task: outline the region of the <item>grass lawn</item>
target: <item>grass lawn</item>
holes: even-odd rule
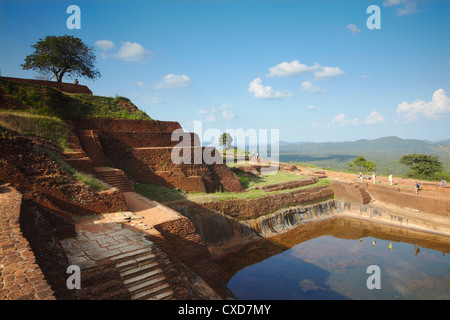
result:
[[[148,198],[163,203],[174,202],[176,201],[185,200],[199,203],[215,201],[222,201],[236,199],[250,199],[267,196],[273,194],[289,192],[297,190],[310,188],[329,184],[330,180],[326,178],[324,179],[319,179],[318,183],[311,185],[292,189],[268,192],[254,188],[258,186],[268,185],[305,179],[308,177],[306,176],[301,176],[286,172],[280,171],[274,175],[260,176],[253,178],[249,178],[248,185],[245,192],[236,193],[232,192],[200,193],[186,193],[173,189],[151,184],[134,184],[135,191]]]

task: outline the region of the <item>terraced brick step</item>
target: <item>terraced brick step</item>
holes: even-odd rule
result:
[[[155,261],[155,256],[153,255],[149,255],[148,257],[146,256],[143,257],[138,259],[126,261],[116,264],[116,266],[122,272],[141,267],[147,265],[152,265]]]
[[[169,284],[165,283],[162,284],[147,290],[142,291],[138,293],[132,295],[131,298],[133,300],[149,300],[158,299],[158,300],[170,298],[173,293],[172,292],[169,287]]]
[[[126,280],[130,279],[132,278],[143,274],[152,271],[159,266],[157,262],[153,262],[148,264],[130,269],[127,270],[120,273],[122,277]]]
[[[135,286],[142,283],[150,280],[156,277],[158,277],[162,275],[162,273],[161,269],[154,269],[154,270],[147,272],[131,278],[124,280],[123,283],[128,286]]]
[[[124,192],[133,192],[134,190],[131,183],[126,176],[122,170],[116,169],[106,170],[102,168],[96,168],[96,172],[101,178],[103,180],[109,184],[117,188],[119,191]]]

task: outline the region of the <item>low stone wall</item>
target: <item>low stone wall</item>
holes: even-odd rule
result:
[[[323,201],[328,199],[333,196],[333,190],[327,185],[276,194],[253,199],[238,199],[215,202],[207,202],[198,204],[198,206],[211,210],[221,212],[235,218],[244,219],[249,219],[273,212],[281,208],[297,205]]]
[[[48,282],[47,282],[41,269],[37,263],[35,256],[27,239],[23,235],[19,221],[21,212],[22,197],[21,194],[11,187],[0,187],[0,300],[55,300],[55,295]]]
[[[374,222],[388,224],[413,229],[422,230],[428,232],[450,235],[450,219],[443,218],[439,215],[418,213],[417,212],[404,210],[400,212],[390,209],[373,206],[368,206],[344,201],[334,200],[334,206],[339,216],[348,217],[358,219],[368,220]]]
[[[88,94],[92,95],[92,91],[86,86],[60,82],[49,81],[29,79],[14,78],[8,77],[0,77],[3,79],[16,82],[33,85],[44,86],[52,87],[67,93],[77,93]]]
[[[360,187],[368,191],[370,195],[378,200],[388,203],[394,204],[399,206],[418,210],[429,213],[446,216],[450,216],[450,198],[438,198],[424,192],[417,195],[415,194],[414,190],[407,189],[390,186],[385,186],[375,185],[371,183],[359,183]]]

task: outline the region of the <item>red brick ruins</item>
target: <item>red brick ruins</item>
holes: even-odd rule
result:
[[[121,169],[134,181],[140,183],[151,183],[193,192],[208,192],[223,191],[238,192],[243,190],[238,177],[223,164],[207,164],[203,161],[199,164],[194,164],[194,156],[197,147],[204,153],[205,148],[200,146],[196,134],[189,134],[192,142],[191,153],[192,164],[183,163],[175,164],[171,159],[172,152],[179,142],[171,139],[173,131],[182,128],[177,122],[160,121],[86,118],[80,118],[71,120],[73,147],[79,152],[67,154],[67,162],[81,171],[92,173],[94,167],[109,166]]]

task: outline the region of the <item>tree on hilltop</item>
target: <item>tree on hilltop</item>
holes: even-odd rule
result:
[[[68,35],[63,36],[46,36],[45,39],[41,39],[35,44],[30,46],[36,50],[25,58],[25,63],[20,66],[25,70],[31,69],[46,75],[52,74],[57,82],[62,82],[64,75],[69,75],[89,78],[90,79],[95,79],[100,77],[100,72],[95,69],[95,49],[84,44],[81,39]]]

